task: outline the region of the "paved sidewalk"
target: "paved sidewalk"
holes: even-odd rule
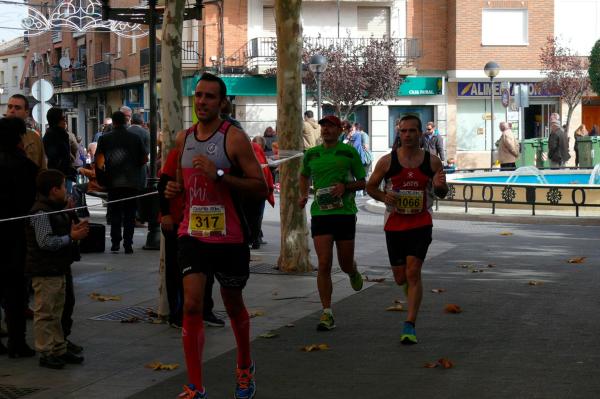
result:
[[[326,398],[449,397],[591,398],[600,396],[597,374],[600,350],[596,336],[600,323],[597,316],[600,248],[597,244],[600,227],[590,226],[493,223],[474,221],[436,220],[433,242],[424,271],[425,295],[417,330],[420,343],[412,348],[399,345],[399,330],[404,314],[384,310],[403,294],[391,283],[381,224],[383,216],[362,210],[358,215],[357,259],[361,269],[373,277],[387,277],[383,283],[367,283],[362,292],[354,294],[344,273],[334,274],[334,309],[338,328],[328,334],[314,331],[320,307],[314,275],[296,276],[252,273],[245,295],[249,310],[263,310],[264,315],[252,319],[253,351],[258,367],[258,398]],[[36,359],[0,359],[0,399],[3,387],[44,388],[26,398],[175,398],[186,378],[179,331],[162,324],[125,324],[89,318],[131,306],[157,308],[158,252],[141,251],[146,231],[137,228],[133,256],[109,253],[88,255],[74,266],[77,299],[73,340],[85,347],[86,363],[57,371],[38,368]],[[206,363],[206,384],[212,399],[232,397],[235,342],[230,328],[207,328]],[[279,251],[279,212],[268,208],[263,225],[268,246],[252,252],[255,264],[274,265]],[[452,370],[424,369],[423,364],[446,356],[457,364]],[[152,361],[181,364],[179,370],[155,372],[143,367]],[[299,347],[313,343],[327,343],[332,349],[326,352],[300,353]],[[122,296],[119,302],[96,302],[87,297],[90,292]],[[443,313],[445,303],[456,303],[465,310],[456,316]],[[275,329],[280,336],[270,340],[258,337],[261,333]],[[567,259],[576,256],[587,256],[584,264],[567,264]],[[220,299],[215,294],[216,310],[224,310]],[[430,293],[432,287],[448,290],[441,294]],[[94,219],[102,218],[102,210],[94,211]],[[527,285],[530,280],[542,281],[542,285]],[[294,322],[294,328],[283,327]]]

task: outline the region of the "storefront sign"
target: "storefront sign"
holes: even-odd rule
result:
[[[397,93],[398,96],[412,96],[435,95],[439,95],[443,94],[443,79],[440,77],[422,77],[408,76],[400,86]]]
[[[489,82],[458,82],[458,97],[490,97],[491,95]],[[544,89],[541,82],[515,83],[510,83],[510,95],[511,97],[515,95],[515,87],[519,85],[527,85],[530,97],[555,97],[561,95],[558,93],[552,93]],[[499,97],[501,94],[500,88],[501,84],[500,82],[494,82],[494,95]]]

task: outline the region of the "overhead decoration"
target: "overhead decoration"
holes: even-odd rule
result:
[[[109,30],[119,36],[127,38],[138,38],[148,35],[148,29],[143,29],[141,24],[127,22],[110,20],[106,21],[102,21],[102,7],[100,2],[96,0],[66,0],[59,3],[52,11],[48,13],[48,17],[36,7],[26,6],[29,15],[21,21],[21,25],[26,31],[24,35],[30,37],[37,36],[50,31],[59,31],[65,28],[70,31],[75,32],[82,32]],[[133,7],[140,8],[142,13],[145,11],[143,7]]]

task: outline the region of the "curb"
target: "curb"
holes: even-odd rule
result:
[[[581,216],[579,217],[563,215],[526,215],[511,213],[505,213],[511,211],[504,209],[496,209],[496,214],[491,214],[491,210],[487,208],[482,208],[472,207],[469,209],[475,209],[479,212],[483,211],[488,212],[484,214],[464,212],[464,206],[460,205],[455,206],[451,205],[440,204],[439,210],[433,212],[433,218],[439,220],[457,220],[510,223],[523,224],[554,224],[567,225],[590,226],[596,226],[600,225],[600,217],[592,216]],[[384,214],[385,210],[384,204],[373,199],[368,199],[364,205],[364,209],[372,213],[379,214]]]

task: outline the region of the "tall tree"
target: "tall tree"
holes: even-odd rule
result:
[[[403,65],[398,56],[401,48],[401,39],[385,38],[380,39],[376,38],[353,39],[349,37],[335,40],[318,38],[313,41],[306,40],[302,59],[306,65],[313,54],[321,54],[328,60],[327,68],[321,77],[323,101],[331,104],[335,108],[335,113],[343,119],[347,119],[359,106],[391,99],[397,96],[398,87],[403,81],[402,69]],[[309,71],[304,82],[309,90],[315,90],[316,85],[313,73]]]
[[[540,61],[545,78],[542,83],[543,87],[548,91],[554,93],[560,93],[562,99],[568,106],[565,131],[568,132],[571,118],[576,107],[581,103],[582,99],[590,91],[590,80],[587,71],[587,58],[576,55],[571,49],[562,45],[556,37],[548,37],[546,45],[541,50],[540,57]]]
[[[161,48],[161,95],[162,99],[161,106],[161,128],[162,145],[161,149],[162,161],[165,162],[168,152],[174,146],[176,133],[183,129],[182,80],[182,71],[181,60],[182,50],[181,46],[185,4],[185,0],[166,0],[166,7],[164,12]],[[159,274],[160,278],[159,291],[159,315],[168,314],[168,309],[165,276],[164,247],[164,239],[161,234],[160,259]]]
[[[275,4],[277,42],[277,130],[279,134],[279,145],[280,151],[292,150],[299,152],[302,148],[302,138],[301,71],[302,37],[300,17],[302,0],[277,0]],[[280,199],[281,247],[278,265],[280,270],[288,272],[305,272],[313,269],[309,259],[308,232],[305,211],[298,206],[299,194],[299,175],[301,160],[297,158],[280,165],[281,192]]]
[[[590,55],[588,72],[591,82],[591,86],[595,93],[600,93],[600,40],[598,40],[593,47]]]

